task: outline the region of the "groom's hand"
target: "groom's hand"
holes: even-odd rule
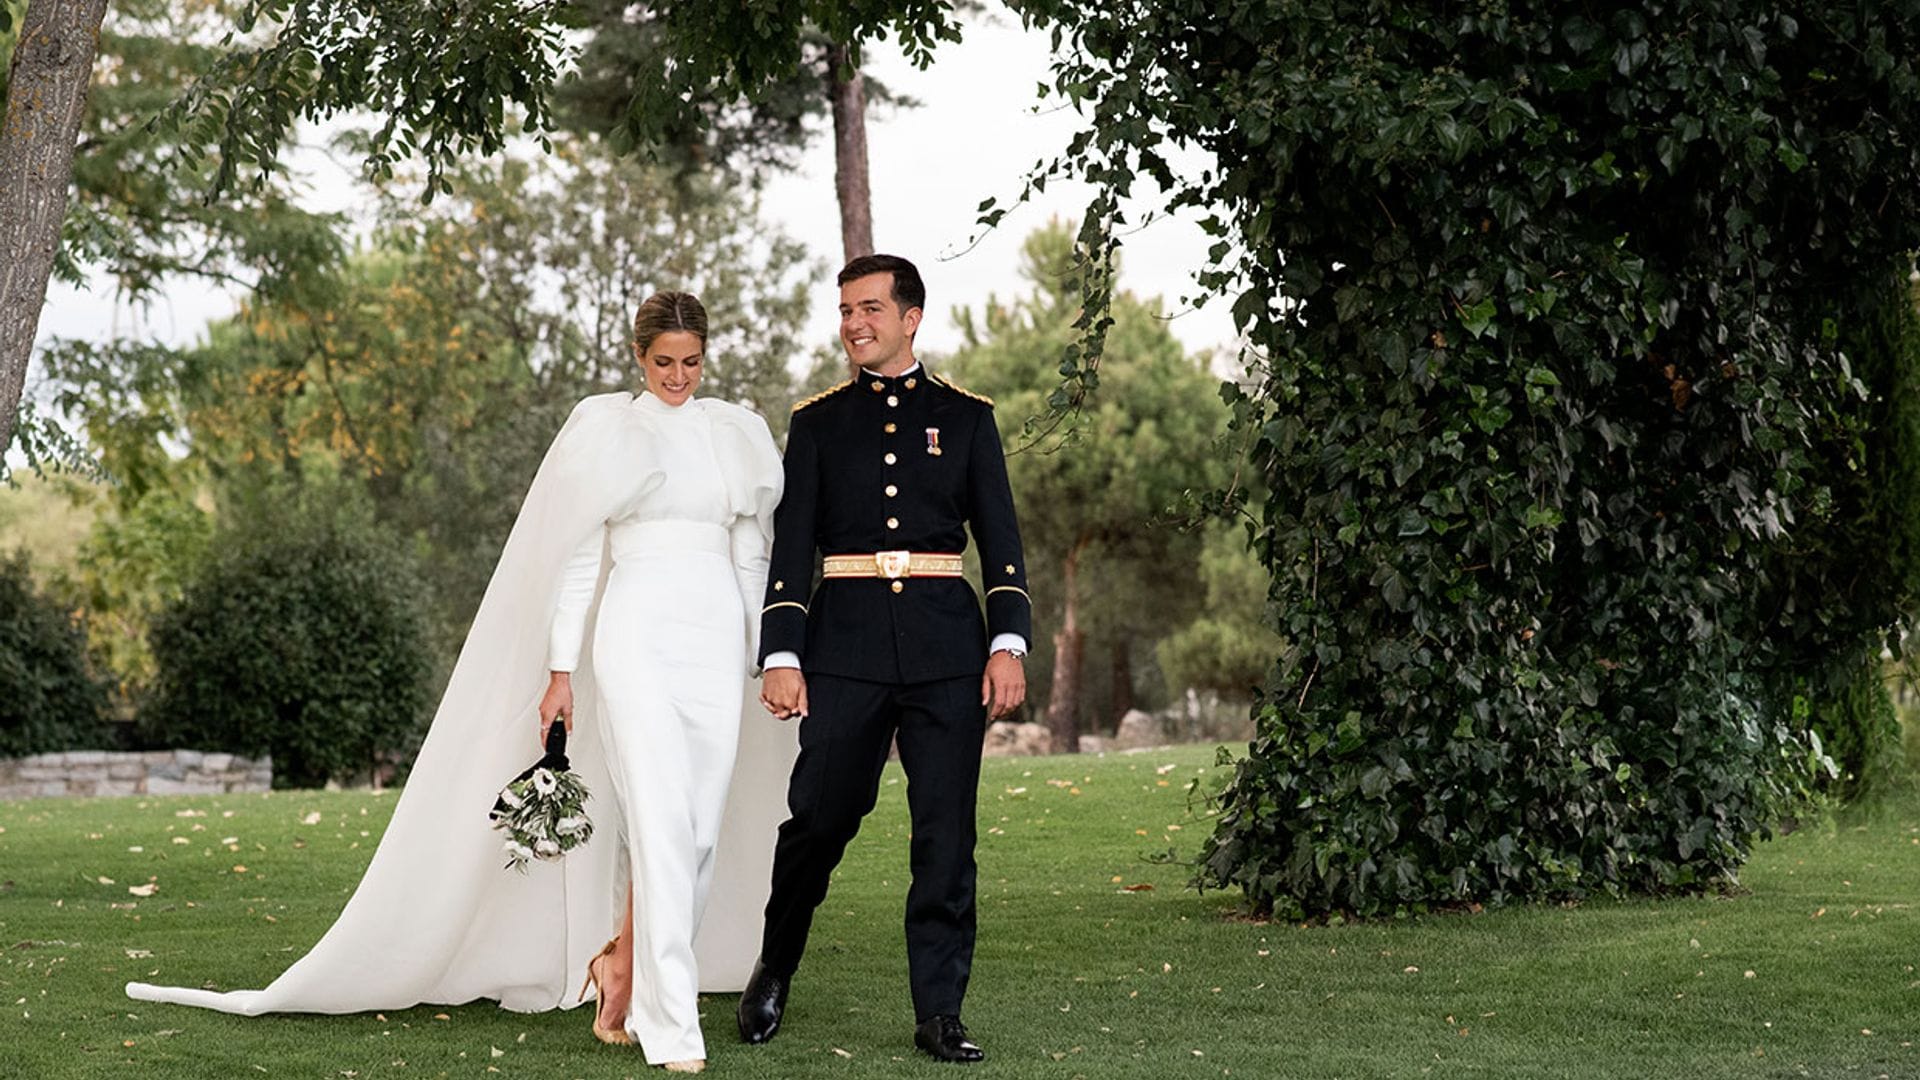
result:
[[[982,704],[988,708],[990,720],[999,720],[1011,714],[1023,704],[1026,696],[1026,682],[1023,665],[1018,657],[1005,649],[993,653],[988,659],[982,683]]]
[[[804,676],[799,668],[774,668],[765,671],[762,682],[761,701],[771,714],[782,721],[806,716],[808,712],[807,694]]]

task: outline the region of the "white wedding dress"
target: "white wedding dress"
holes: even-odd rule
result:
[[[627,1024],[651,1063],[702,1057],[695,990],[739,991],[757,953],[775,833],[785,814],[785,783],[797,750],[795,729],[768,717],[747,684],[782,466],[763,419],[738,405],[696,398],[675,409],[650,394],[589,397],[573,411],[536,475],[387,830],[356,893],[318,944],[265,989],[223,992],[130,983],[128,996],[252,1015],[269,1012],[341,1013],[490,998],[517,1012],[571,1005],[586,964],[623,921],[630,867],[636,870],[634,996]],[[502,839],[486,817],[500,786],[539,756],[537,712],[550,664],[574,668],[575,718],[568,756],[590,789],[594,839],[557,862],[535,862],[524,876],[503,869]]]

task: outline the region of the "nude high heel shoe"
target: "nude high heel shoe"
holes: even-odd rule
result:
[[[583,1001],[588,985],[592,986],[596,993],[596,1006],[592,1019],[592,1033],[597,1040],[612,1045],[633,1045],[634,1041],[623,1027],[603,1028],[600,1024],[599,994],[600,982],[597,966],[614,952],[617,946],[617,939],[612,939],[587,963],[587,975],[577,999]]]

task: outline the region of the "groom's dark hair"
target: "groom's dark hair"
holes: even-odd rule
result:
[[[843,286],[856,279],[879,273],[891,273],[893,285],[890,294],[902,314],[911,307],[924,309],[926,293],[925,287],[918,270],[912,262],[899,256],[880,254],[872,254],[858,257],[847,263],[838,275],[836,284]]]

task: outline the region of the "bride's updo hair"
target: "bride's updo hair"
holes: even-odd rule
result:
[[[643,355],[655,339],[663,333],[682,331],[693,333],[705,344],[708,336],[708,315],[700,300],[690,292],[662,291],[652,295],[639,306],[634,322],[634,344]]]

